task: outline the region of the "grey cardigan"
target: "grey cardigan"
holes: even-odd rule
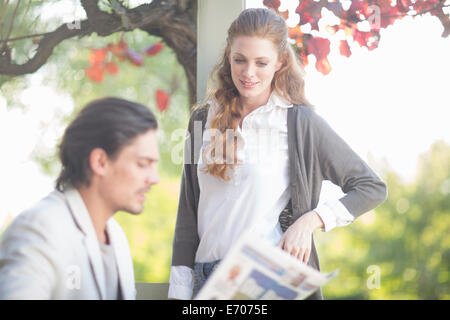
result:
[[[288,109],[287,118],[290,187],[292,207],[292,223],[303,214],[317,207],[323,180],[329,180],[340,187],[345,194],[340,200],[347,209],[355,218],[379,205],[387,198],[387,186],[375,173],[328,124],[324,119],[317,114],[311,106],[295,106]],[[196,252],[199,242],[197,227],[197,211],[200,192],[197,174],[197,166],[202,140],[202,136],[208,112],[208,106],[198,108],[192,113],[189,123],[184,155],[184,161],[178,210],[173,245],[172,266],[182,265],[193,268]],[[310,258],[308,264],[314,268],[320,270],[318,257],[313,239]],[[323,298],[320,289],[310,298],[317,299]]]

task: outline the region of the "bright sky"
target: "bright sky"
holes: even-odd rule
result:
[[[413,182],[418,155],[426,151],[435,140],[443,139],[450,145],[450,130],[448,125],[450,112],[449,85],[448,77],[450,73],[450,38],[441,38],[443,27],[435,17],[427,16],[414,19],[407,18],[397,22],[386,30],[382,30],[379,48],[371,52],[356,45],[351,48],[353,53],[349,59],[339,55],[336,47],[331,49],[330,60],[332,72],[324,77],[314,69],[315,59],[310,55],[310,64],[306,69],[307,97],[316,106],[318,111],[347,142],[367,161],[369,152],[376,161],[385,158],[396,171],[408,182]],[[39,72],[29,77],[30,85],[21,95],[22,102],[30,106],[29,111],[24,112],[18,108],[6,108],[6,100],[0,95],[0,150],[4,150],[0,159],[0,229],[8,214],[16,215],[52,190],[54,177],[45,176],[31,158],[31,154],[37,151],[48,152],[54,148],[64,128],[58,127],[56,120],[73,111],[73,101],[69,96],[59,94],[48,85],[42,84],[42,76]],[[247,6],[258,6],[262,1],[247,1]]]
[[[17,108],[6,109],[6,102],[0,92],[0,150],[3,150],[0,160],[0,229],[4,220],[10,215],[14,216],[33,204],[52,190],[53,186],[53,178],[44,174],[39,165],[32,160],[32,154],[38,152],[42,154],[51,154],[64,130],[59,124],[62,117],[71,113],[73,109],[73,101],[69,95],[61,95],[47,85],[42,84],[42,73],[38,72],[29,77],[30,84],[28,88],[21,93],[21,100],[25,105],[30,106],[27,111]]]
[[[315,69],[315,56],[309,55],[309,64],[306,68],[306,93],[309,100],[316,106],[317,110],[363,159],[368,160],[369,154],[378,161],[384,158],[397,173],[407,182],[414,181],[418,156],[429,148],[434,141],[443,139],[450,145],[450,130],[449,126],[450,112],[450,82],[448,78],[450,74],[450,37],[442,38],[443,27],[437,18],[429,15],[414,18],[408,17],[396,22],[393,26],[381,30],[381,39],[377,49],[370,51],[356,44],[351,47],[352,53],[349,59],[340,55],[337,42],[332,41],[331,52],[328,58],[332,67],[330,74],[324,76]],[[298,1],[282,1],[280,11],[287,9],[294,13]],[[246,7],[263,7],[262,0],[246,0]],[[298,18],[291,14],[288,21],[293,26],[298,22]],[[332,21],[332,14],[322,11],[323,18]],[[321,31],[320,36],[330,38],[329,34]]]

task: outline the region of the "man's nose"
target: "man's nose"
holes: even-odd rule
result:
[[[146,178],[146,181],[145,181],[147,185],[152,185],[156,184],[160,182],[160,178],[157,167],[156,169],[151,170],[151,171]]]

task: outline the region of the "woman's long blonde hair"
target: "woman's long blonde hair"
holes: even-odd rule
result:
[[[243,11],[231,25],[228,30],[227,44],[220,62],[214,67],[210,74],[209,83],[215,87],[209,90],[206,100],[215,100],[219,109],[211,121],[211,129],[216,129],[216,132],[220,132],[220,136],[212,136],[210,145],[204,151],[202,156],[206,166],[203,171],[228,181],[227,170],[235,166],[237,162],[236,152],[238,144],[235,136],[232,144],[234,148],[226,149],[227,141],[227,129],[236,130],[241,118],[241,108],[238,103],[239,93],[233,82],[231,75],[231,68],[229,60],[231,44],[237,36],[254,36],[271,40],[278,49],[278,56],[283,65],[275,74],[270,88],[280,97],[296,105],[309,105],[304,93],[304,73],[295,53],[288,42],[288,28],[283,18],[278,15],[272,10],[260,8],[251,8]],[[231,164],[229,158],[232,158]]]

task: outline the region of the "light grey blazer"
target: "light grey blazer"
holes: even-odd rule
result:
[[[0,244],[0,299],[104,299],[106,295],[104,268],[98,239],[86,207],[80,195],[76,189],[70,188],[63,193],[55,190],[30,209],[20,214],[12,223],[3,235]],[[113,217],[107,223],[107,231],[114,250],[118,270],[121,295],[122,299],[135,299],[136,295],[133,266],[127,239],[122,229]]]

